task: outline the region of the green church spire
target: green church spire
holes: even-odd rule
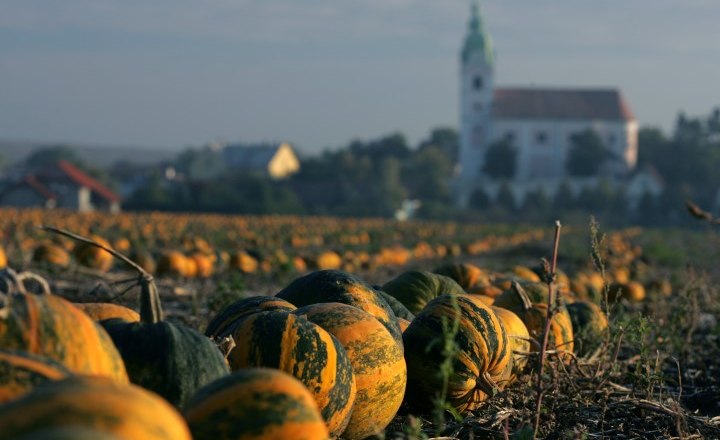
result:
[[[469,23],[468,33],[465,39],[462,51],[462,61],[466,62],[473,53],[480,52],[484,54],[485,60],[491,67],[494,63],[494,51],[492,45],[492,41],[489,35],[484,28],[477,0],[472,0],[471,5],[471,17]]]

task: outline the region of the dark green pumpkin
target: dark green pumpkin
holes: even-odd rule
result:
[[[393,311],[396,317],[404,319],[411,322],[414,318],[414,314],[407,309],[403,304],[394,297],[383,291],[378,288],[376,288],[377,293],[386,301]]]
[[[239,300],[226,307],[217,315],[211,320],[206,329],[205,335],[212,338],[221,338],[227,336],[232,333],[233,329],[244,319],[253,314],[264,311],[285,311],[290,312],[296,309],[294,305],[282,299],[271,296],[254,296]]]
[[[101,323],[110,335],[125,363],[131,382],[157,393],[179,408],[201,387],[229,373],[229,368],[221,352],[211,340],[195,330],[185,326],[163,321],[163,317],[158,292],[153,281],[143,280],[141,293],[140,322],[129,322],[118,319],[105,320]]]
[[[382,286],[382,290],[402,303],[411,313],[416,314],[420,312],[432,299],[442,295],[460,295],[466,293],[464,289],[454,280],[449,277],[422,270],[411,270],[403,273],[394,279]]]
[[[393,311],[386,301],[369,285],[359,278],[346,272],[333,270],[316,271],[296,279],[276,295],[298,307],[319,303],[336,302],[357,307],[371,314],[383,324],[398,343],[402,344],[402,334]]]

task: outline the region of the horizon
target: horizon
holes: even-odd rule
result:
[[[353,139],[367,140],[401,132],[413,147],[437,127],[458,128],[458,83],[459,53],[469,17],[469,1],[435,2],[424,0],[364,0],[345,5],[325,0],[248,0],[236,3],[212,1],[199,8],[192,2],[105,2],[33,0],[5,5],[0,22],[0,74],[4,98],[0,103],[0,140],[85,146],[123,146],[178,151],[220,139],[245,143],[288,141],[307,156],[345,146]],[[708,114],[719,103],[711,91],[720,72],[719,28],[720,4],[711,0],[657,1],[648,9],[645,2],[608,1],[601,6],[549,0],[541,6],[529,0],[508,2],[480,1],[482,15],[497,52],[496,87],[585,88],[619,88],[642,127],[654,125],[668,134],[681,110],[691,117]]]

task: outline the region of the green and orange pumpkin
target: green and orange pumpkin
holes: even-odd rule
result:
[[[491,309],[478,301],[459,295],[443,295],[431,300],[412,322],[403,335],[408,373],[407,401],[413,409],[422,412],[429,411],[433,405],[433,400],[439,397],[443,386],[443,379],[438,373],[446,358],[445,345],[441,343],[444,331],[452,335],[452,326],[457,325],[454,341],[459,351],[452,357],[452,369],[447,385],[446,401],[458,412],[465,413],[475,410],[497,389],[502,387],[508,364],[512,361],[512,349],[502,322]]]
[[[46,357],[35,355],[22,351],[0,350],[0,404],[17,398],[30,391],[37,386],[44,383],[65,378],[73,374],[61,364]]]
[[[351,363],[341,343],[333,336],[319,326],[300,316],[291,313],[275,311],[255,313],[240,322],[234,329],[232,335],[236,345],[229,353],[228,360],[232,369],[236,370],[252,367],[262,367],[279,369],[297,378],[311,391],[331,435],[338,436],[344,431],[349,422],[356,394],[356,384]]]
[[[203,387],[187,404],[184,411],[185,416],[195,440],[232,440],[237,439],[250,440],[271,439],[325,440],[330,438],[328,430],[311,393],[298,379],[280,370],[264,368],[246,368],[219,379]]]
[[[360,439],[382,432],[392,420],[401,405],[407,381],[406,366],[402,351],[385,327],[369,313],[355,307],[338,303],[321,303],[300,308],[291,313],[301,316],[318,325],[335,337],[344,347],[353,369],[357,391],[350,421],[341,438]]]
[[[75,373],[106,376],[122,382],[128,382],[128,376],[122,359],[111,339],[103,328],[71,303],[59,297],[51,295],[29,295],[20,294],[7,296],[6,305],[0,314],[0,348],[25,351],[33,354],[45,356],[60,363]]]
[[[0,430],[4,439],[33,438],[53,438],[49,435],[57,430],[97,433],[93,438],[115,438],[123,440],[191,440],[190,432],[184,419],[172,406],[155,394],[131,384],[122,384],[103,377],[81,377],[77,376],[40,385],[27,394],[0,407]]]

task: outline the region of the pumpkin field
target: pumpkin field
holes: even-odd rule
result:
[[[0,438],[5,439],[441,439],[549,439],[720,438],[720,236],[714,224],[686,230],[629,228],[607,231],[592,218],[585,224],[510,225],[327,217],[198,215],[149,213],[81,214],[61,211],[0,209]]]

